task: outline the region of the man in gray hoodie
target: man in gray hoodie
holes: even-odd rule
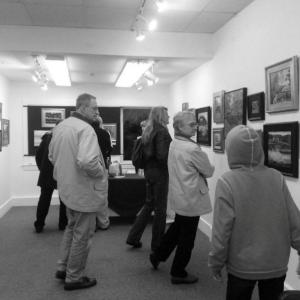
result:
[[[264,166],[264,155],[260,140],[255,130],[242,124],[234,128],[228,133],[225,146],[230,170],[221,176],[217,183],[216,189],[212,236],[212,247],[209,256],[209,265],[216,280],[222,280],[221,271],[225,265],[228,273],[226,300],[250,300],[254,286],[258,282],[260,300],[278,299],[283,290],[291,246],[300,253],[300,213],[290,194],[283,175],[276,170]]]

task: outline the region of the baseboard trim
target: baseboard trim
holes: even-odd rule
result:
[[[0,206],[0,218],[6,214],[12,206],[12,200],[11,198],[9,199],[1,205]]]

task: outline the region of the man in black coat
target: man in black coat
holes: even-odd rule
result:
[[[103,128],[103,122],[102,118],[98,115],[97,121],[95,121],[92,125],[96,133],[98,140],[99,146],[103,156],[106,168],[107,169],[108,169],[110,162],[110,157],[112,149],[111,138],[109,132]],[[108,203],[107,201],[97,214],[96,221],[96,229],[106,230],[108,229],[110,225],[108,209]]]
[[[41,233],[43,230],[45,224],[45,220],[48,213],[51,200],[54,189],[57,189],[57,184],[53,177],[53,166],[48,158],[48,149],[52,136],[52,132],[48,132],[42,136],[42,140],[37,150],[35,155],[36,163],[40,171],[37,185],[41,187],[41,191],[38,203],[36,214],[36,221],[34,222],[34,226],[37,233]],[[60,200],[59,221],[59,230],[64,230],[68,221],[66,215],[66,209],[64,204]]]

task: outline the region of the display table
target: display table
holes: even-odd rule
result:
[[[131,217],[136,215],[145,203],[146,195],[146,182],[144,177],[136,174],[126,174],[125,176],[109,177],[108,192],[108,205],[111,210],[115,212],[119,215],[123,217]]]

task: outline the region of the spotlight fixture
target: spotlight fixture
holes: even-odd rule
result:
[[[136,31],[136,40],[139,41],[143,41],[145,39],[145,35],[144,32],[140,31]]]
[[[167,6],[167,5],[166,1],[162,0],[155,0],[155,3],[157,7],[158,12],[162,12],[166,10]]]
[[[132,87],[141,77],[153,64],[155,62],[151,61],[127,61],[125,65],[120,74],[115,85],[117,87]]]
[[[44,91],[48,89],[48,85],[49,79],[46,71],[44,67],[43,69],[42,62],[43,59],[42,56],[35,56],[34,59],[34,73],[31,77],[33,81],[37,83],[40,87]]]

